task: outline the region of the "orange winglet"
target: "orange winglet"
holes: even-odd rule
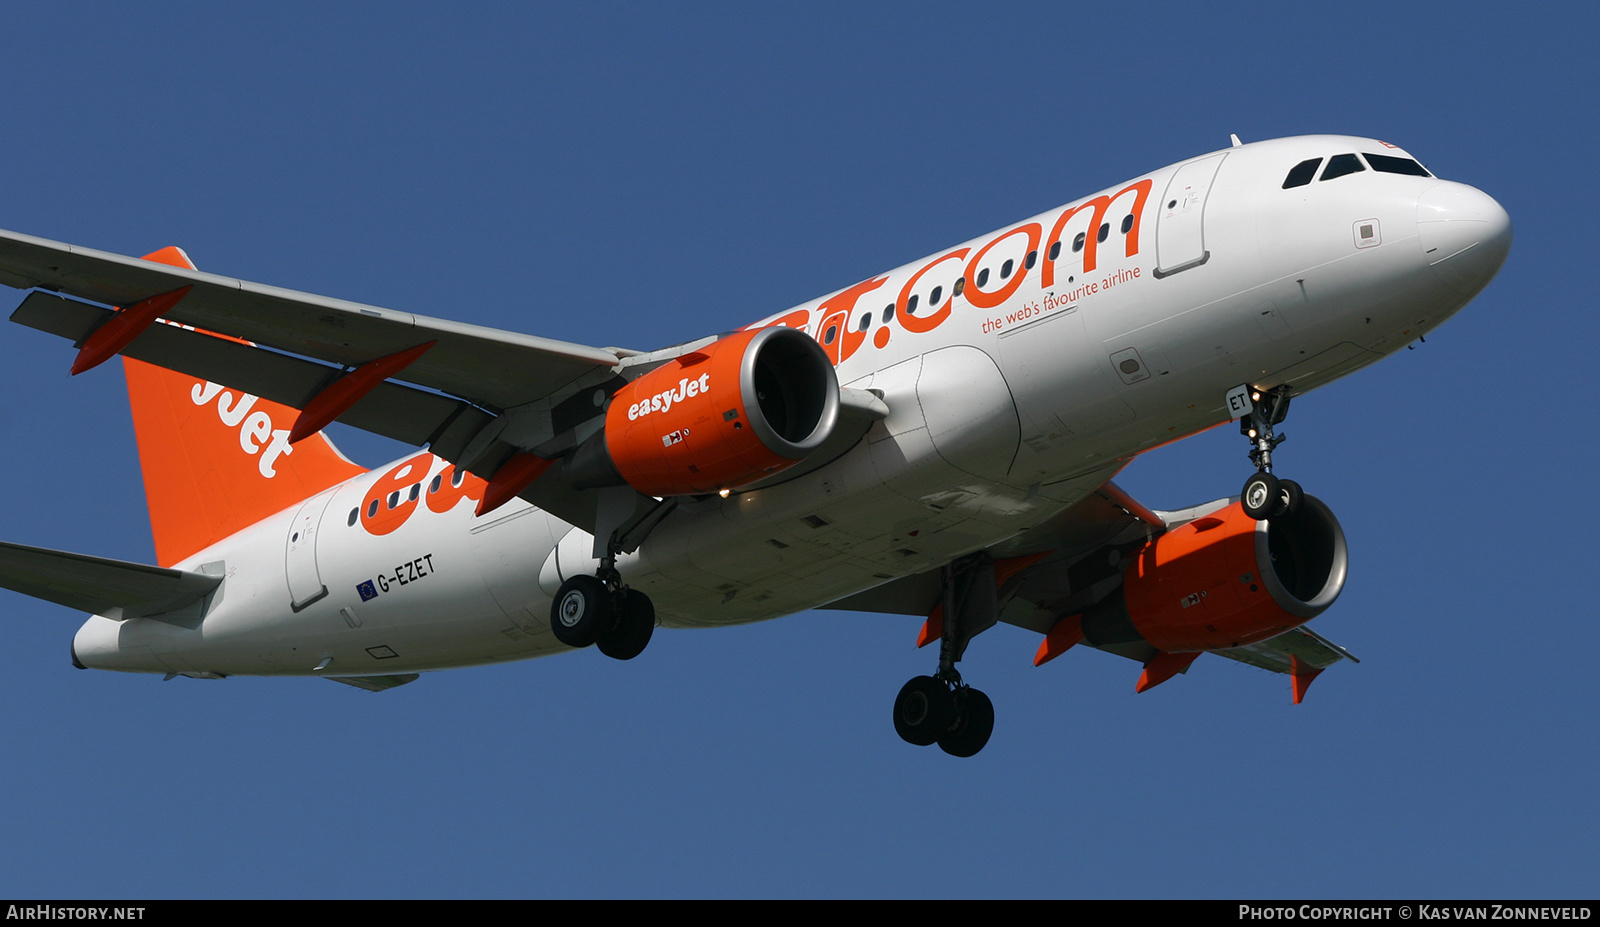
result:
[[[159,317],[171,309],[191,291],[192,284],[169,292],[150,297],[119,311],[86,339],[71,367],[71,375],[76,375],[99,365],[125,348]]]
[[[1141,693],[1168,680],[1178,673],[1185,672],[1203,651],[1194,651],[1182,653],[1159,652],[1146,665],[1136,686],[1136,693]]]
[[[1083,640],[1081,615],[1071,615],[1060,618],[1046,635],[1034,657],[1034,665],[1039,666],[1059,656]]]
[[[943,628],[943,613],[941,604],[935,607],[926,620],[919,634],[916,645],[918,649],[941,639]]]
[[[1291,655],[1291,676],[1293,699],[1293,704],[1300,704],[1311,683],[1324,669],[1318,668],[1313,668],[1302,662],[1298,657]]]
[[[385,380],[412,364],[438,342],[430,341],[368,362],[342,376],[318,393],[305,405],[291,429],[289,440],[292,445],[322,430]]]
[[[527,453],[517,453],[500,466],[488,483],[476,511],[477,516],[484,516],[514,498],[543,473],[553,461]]]

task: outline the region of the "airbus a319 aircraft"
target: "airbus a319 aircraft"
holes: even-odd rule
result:
[[[970,757],[990,739],[995,709],[956,669],[971,639],[1001,621],[1039,633],[1038,665],[1081,643],[1141,663],[1137,692],[1164,682],[1207,652],[1289,675],[1296,703],[1317,674],[1350,654],[1304,625],[1333,604],[1347,580],[1346,536],[1327,505],[1274,472],[1273,454],[1290,400],[1413,343],[1480,293],[1507,258],[1512,234],[1507,213],[1479,189],[1438,178],[1403,150],[1374,138],[1311,136],[1243,144],[1183,161],[726,333],[652,351],[577,345],[260,285],[199,271],[177,247],[136,259],[0,231],[0,283],[30,290],[11,320],[75,343],[74,375],[122,354],[159,567],[16,545],[0,546],[0,585],[91,613],[71,643],[74,666],[214,679],[238,674],[320,676],[374,691],[405,684],[424,671],[529,658],[592,645],[617,660],[640,655],[656,628],[709,627],[764,620],[819,606],[921,617],[919,644],[939,643],[936,672],[908,681],[892,705],[895,729],[908,742]],[[1255,467],[1239,495],[1177,511],[1151,511],[1110,482],[1140,452],[1236,420]],[[335,420],[427,449],[376,471],[351,464],[320,432]]]

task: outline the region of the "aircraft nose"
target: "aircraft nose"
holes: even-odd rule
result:
[[[1444,283],[1464,294],[1473,295],[1487,285],[1503,264],[1509,252],[1512,236],[1509,215],[1493,198],[1471,186],[1452,182],[1443,182],[1427,190],[1418,198],[1417,215],[1419,238],[1427,260]]]

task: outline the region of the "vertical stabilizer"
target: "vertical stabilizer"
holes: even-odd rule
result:
[[[209,382],[131,359],[123,360],[158,563],[168,567],[245,527],[364,471],[348,460],[320,433],[291,446],[288,433],[298,414],[297,410]],[[144,259],[196,270],[182,249],[168,246]]]

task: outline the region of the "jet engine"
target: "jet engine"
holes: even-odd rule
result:
[[[573,486],[587,488],[625,483],[643,493],[659,497],[708,493],[745,486],[800,462],[824,443],[838,422],[840,401],[835,370],[820,346],[800,329],[770,327],[735,334],[674,360],[630,382],[611,396],[603,430],[584,442],[564,464]]]
[[[1083,637],[1096,645],[1144,640],[1162,652],[1188,652],[1231,648],[1268,639],[1300,625],[1321,613],[1337,599],[1346,580],[1348,557],[1343,529],[1325,504],[1307,494],[1295,512],[1260,521],[1249,518],[1238,501],[1167,532],[1139,550],[1125,570],[1122,589],[1083,613]]]

